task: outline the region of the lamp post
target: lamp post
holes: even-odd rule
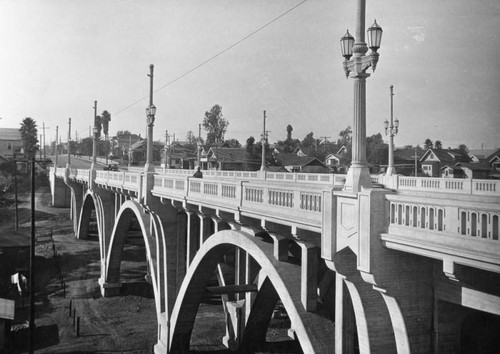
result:
[[[398,134],[399,119],[393,120],[393,95],[394,97],[393,89],[393,85],[390,86],[391,105],[390,124],[386,119],[384,122],[385,134],[389,136],[389,142],[388,163],[388,167],[386,173],[387,177],[392,175],[395,174],[394,161],[394,136]]]
[[[95,170],[96,169],[97,161],[98,136],[97,119],[97,101],[94,101],[94,116],[93,137],[93,142],[92,159],[91,170]]]
[[[153,103],[153,76],[154,66],[152,63],[150,66],[150,74],[147,75],[150,77],[150,94],[149,105],[146,109],[147,123],[148,130],[147,131],[147,149],[146,162],[144,172],[154,172],[153,155],[153,128],[155,119],[156,109]]]
[[[263,131],[261,139],[261,145],[262,149],[261,156],[261,167],[260,171],[265,173],[266,167],[266,161],[265,146],[267,142],[266,125],[266,110],[264,110],[263,113]]]
[[[365,42],[365,36],[364,32],[365,22],[365,18],[366,0],[357,0],[357,7],[356,40],[348,31],[340,40],[342,55],[345,59],[343,63],[343,67],[347,78],[354,78],[354,111],[352,145],[352,162],[346,177],[345,190],[355,192],[361,191],[361,187],[371,187],[371,181],[366,159],[366,78],[371,75],[365,71],[371,67],[374,72],[379,58],[377,51],[380,46],[382,32],[382,28],[375,22],[367,31],[368,45]],[[371,50],[367,56],[368,46]]]
[[[68,123],[69,128],[68,133],[68,151],[67,164],[67,168],[71,167],[70,166],[71,154],[71,118],[69,118]]]
[[[197,142],[197,158],[198,166],[201,170],[201,149],[202,145],[201,134],[201,124],[199,124],[199,132]]]

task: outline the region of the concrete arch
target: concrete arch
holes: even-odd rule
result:
[[[88,191],[83,198],[82,207],[79,218],[78,227],[76,237],[78,239],[88,239],[88,234],[90,222],[90,218],[92,210],[95,209],[95,205],[94,196],[91,191]],[[97,215],[97,210],[96,213]]]
[[[162,299],[164,295],[160,284],[162,284],[160,275],[163,273],[160,269],[159,255],[161,251],[160,239],[163,239],[163,232],[161,225],[155,217],[151,218],[149,214],[144,213],[142,206],[137,202],[129,200],[123,203],[118,213],[111,237],[109,251],[106,255],[105,262],[104,279],[100,280],[103,287],[110,286],[114,289],[119,289],[120,283],[120,272],[123,248],[127,237],[127,233],[134,215],[138,221],[144,241],[146,250],[146,259],[148,263],[150,272],[155,300],[157,315],[160,315],[163,305]]]
[[[396,343],[392,319],[399,324],[401,320],[404,325],[404,319],[397,313],[401,314],[398,306],[391,297],[385,296],[364,280],[361,273],[357,268],[357,255],[349,248],[345,248],[336,253],[334,257],[335,269],[342,278],[351,299],[355,318],[359,349],[360,353],[396,353],[398,349],[402,349],[401,353],[409,352],[408,342],[403,338],[399,338],[400,342]],[[401,337],[406,333],[397,333]]]
[[[188,270],[181,287],[171,317],[170,352],[182,352],[188,345],[199,304],[203,297],[206,283],[226,252],[236,246],[248,253],[261,268],[261,274],[272,283],[288,314],[293,328],[304,352],[309,353],[331,353],[334,338],[332,321],[310,312],[305,311],[300,296],[300,284],[297,280],[296,274],[299,266],[284,262],[277,261],[273,255],[273,245],[242,231],[232,230],[225,230],[216,233],[207,239],[197,253]],[[315,326],[308,326],[311,321],[315,321]]]

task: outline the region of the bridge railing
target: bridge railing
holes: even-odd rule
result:
[[[345,175],[339,174],[298,173],[278,172],[242,171],[209,170],[208,170],[204,170],[203,174],[205,178],[210,177],[226,178],[252,180],[264,180],[290,182],[309,183],[316,183],[342,186],[345,182]],[[172,175],[192,176],[196,170],[170,169],[165,169],[159,174]]]
[[[382,235],[382,240],[391,244],[393,248],[397,248],[405,250],[417,250],[417,253],[444,258],[449,257],[458,257],[465,260],[465,264],[474,264],[486,269],[500,271],[500,205],[497,198],[491,198],[485,199],[480,196],[464,198],[459,196],[451,201],[447,198],[427,198],[407,195],[389,194],[387,198],[389,202],[389,225],[387,234]]]
[[[478,195],[500,195],[500,180],[489,180],[467,179],[445,178],[413,177],[397,176],[397,189],[402,190],[430,191]]]
[[[166,174],[162,175],[155,175],[154,182],[153,195],[161,197],[184,199],[192,203],[202,203],[207,206],[217,207],[228,210],[234,210],[238,208],[243,211],[260,215],[266,215],[296,222],[315,227],[321,227],[322,197],[323,190],[331,190],[333,186],[327,186],[319,184],[289,183],[284,183],[277,181],[226,179],[205,177],[201,179],[192,177],[186,177],[181,174]]]

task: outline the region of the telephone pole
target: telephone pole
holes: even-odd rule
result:
[[[267,141],[266,124],[266,110],[264,110],[263,113],[263,130],[261,142],[262,148],[262,153],[261,168],[261,172],[264,172],[266,168],[266,164],[265,147]]]
[[[44,160],[46,160],[46,156],[45,139],[45,130],[48,129],[49,129],[49,127],[45,127],[44,121],[42,125],[43,133],[43,154]]]
[[[56,131],[55,148],[55,167],[57,167],[58,161],[58,126],[56,126]]]

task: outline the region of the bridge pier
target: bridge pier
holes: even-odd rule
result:
[[[63,179],[56,177],[57,168],[53,168],[55,169],[51,169],[51,173],[49,174],[50,188],[51,188],[52,204],[53,207],[62,208],[66,208],[71,206],[71,191],[68,187]]]

